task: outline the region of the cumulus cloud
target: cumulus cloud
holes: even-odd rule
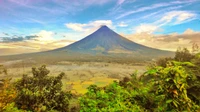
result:
[[[95,21],[91,21],[88,23],[83,24],[81,23],[66,23],[65,26],[70,29],[72,29],[74,31],[82,32],[86,34],[92,33],[93,31],[97,30],[100,26],[105,25],[111,28],[113,28],[112,21],[110,20],[97,20]]]
[[[134,28],[134,30],[136,33],[140,33],[144,32],[148,33],[152,33],[156,31],[158,31],[159,27],[155,25],[147,24],[142,24]]]
[[[188,34],[194,34],[199,33],[194,31],[193,30],[189,28],[182,33],[187,35]]]
[[[199,45],[200,47],[200,42],[199,35],[200,37],[200,32],[196,32],[191,29],[187,29],[183,34],[179,34],[175,33],[166,35],[160,35],[152,34],[145,32],[133,34],[125,35],[124,36],[129,39],[135,42],[149,47],[165,50],[176,51],[177,48],[180,47],[186,47],[191,50],[193,43],[195,43]]]
[[[51,31],[41,30],[43,31],[41,31],[35,35],[39,36],[37,37],[39,38],[34,39],[39,41],[41,42],[44,43],[50,42],[54,40],[54,35],[55,33]]]
[[[84,26],[85,28],[86,24],[74,23],[69,23],[65,24],[67,28],[71,29],[75,31],[85,31]]]

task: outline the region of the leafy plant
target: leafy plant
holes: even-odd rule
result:
[[[5,80],[1,80],[0,82],[2,82],[2,86],[0,88],[0,111],[4,111],[7,106],[14,101],[14,100],[16,96],[16,90],[15,89],[10,82],[11,79],[3,79]]]
[[[32,77],[25,75],[24,75],[22,79],[16,82],[17,96],[15,102],[17,106],[19,109],[35,111],[45,111],[56,110],[64,112],[68,111],[69,100],[70,98],[70,94],[63,91],[62,90],[62,82],[61,80],[64,75],[64,73],[62,73],[55,77],[51,76],[48,76],[48,75],[50,71],[46,69],[46,65],[45,67],[44,65],[39,68],[32,68],[33,77],[32,75]]]
[[[189,78],[189,74],[186,71],[184,67],[179,65],[176,63],[171,62],[171,63],[168,64],[166,68],[162,67],[156,67],[152,70],[151,70],[146,74],[153,75],[158,78],[153,78],[157,80],[152,80],[154,83],[155,84],[156,96],[160,98],[160,105],[158,105],[158,110],[161,111],[193,111],[197,110],[198,106],[187,96],[187,90],[188,86],[187,79]]]
[[[136,105],[131,103],[131,94],[120,86],[119,86],[118,82],[114,82],[108,86],[104,88],[100,88],[95,85],[90,85],[92,86],[88,87],[88,92],[83,96],[80,99],[81,112],[109,112],[126,111],[128,112],[131,111],[139,112],[143,109],[140,109],[140,107]]]

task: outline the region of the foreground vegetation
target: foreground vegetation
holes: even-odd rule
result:
[[[175,58],[164,58],[159,60],[155,63],[151,64],[148,69],[144,74],[139,77],[136,71],[131,77],[126,77],[122,80],[118,82],[116,81],[105,87],[99,87],[95,85],[89,85],[87,93],[81,95],[73,94],[66,90],[64,92],[62,89],[62,83],[61,81],[64,75],[64,72],[55,77],[48,75],[50,71],[44,66],[37,68],[32,68],[32,72],[33,76],[29,76],[25,75],[19,80],[13,83],[10,83],[10,79],[4,79],[0,81],[0,111],[9,112],[24,112],[28,111],[39,112],[65,112],[70,111],[74,112],[78,111],[85,112],[133,112],[163,112],[170,111],[179,112],[186,111],[191,112],[200,111],[200,53],[195,54],[191,54],[187,49],[181,49],[176,52]],[[6,74],[6,69],[1,66],[2,69],[0,70],[2,74]]]

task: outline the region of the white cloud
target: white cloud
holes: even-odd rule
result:
[[[154,4],[150,6],[143,7],[129,11],[124,12],[115,19],[121,19],[122,18],[130,15],[133,14],[146,11],[156,9],[165,7],[178,5],[190,3],[196,2],[196,0],[185,0],[181,1],[176,1],[170,2],[160,3]]]
[[[4,33],[1,33],[0,31],[0,37],[6,37],[9,36]]]
[[[142,7],[138,9],[130,11],[128,11],[122,14],[115,19],[119,19],[132,14],[145,11],[154,9],[166,6],[169,6],[169,4],[163,3],[159,4],[155,4],[150,6],[144,7]]]
[[[98,21],[93,21],[89,22],[88,26],[97,27],[101,26],[102,25],[107,25],[109,27],[114,27],[112,25],[112,21],[110,20],[96,20]]]
[[[155,22],[155,24],[157,24],[161,26],[168,24],[174,25],[176,24],[180,24],[185,22],[190,21],[196,18],[196,14],[188,11],[171,11],[166,13],[165,13],[163,17],[158,21]]]
[[[187,35],[188,34],[193,34],[198,33],[193,30],[189,28],[182,33]]]
[[[180,24],[191,21],[192,20],[196,19],[196,14],[188,11],[171,11],[166,13],[159,19],[159,20],[152,23],[145,23],[135,27],[134,30],[137,34],[138,33],[144,32],[151,33],[155,32],[160,31],[158,32],[162,31],[161,27],[167,25],[175,25]]]
[[[54,39],[53,35],[54,37],[54,32],[50,31],[42,30],[40,32],[36,34],[36,35],[39,37],[35,39],[41,42],[47,42],[55,40]]]
[[[158,26],[153,25],[149,24],[142,24],[134,28],[134,31],[137,33],[141,33],[145,32],[150,34],[158,30],[159,29]]]
[[[123,22],[121,22],[117,25],[120,27],[127,27],[129,25],[127,24],[126,23],[122,21]]]
[[[196,15],[193,13],[185,12],[183,12],[180,14],[179,15],[177,18],[177,22],[180,23],[186,20],[194,18]]]
[[[124,0],[118,0],[117,4],[120,5],[124,3],[126,1]]]
[[[94,21],[90,21],[90,22],[85,24],[79,23],[69,23],[65,24],[66,27],[75,31],[83,32],[87,33],[91,33],[93,31],[97,29],[102,25],[107,25],[107,26],[112,28],[113,26],[112,25],[112,21],[110,20],[98,20]]]
[[[200,32],[196,32],[191,29],[187,29],[183,34],[176,34],[160,35],[152,34],[145,32],[133,34],[125,35],[123,36],[135,42],[149,47],[165,50],[176,51],[177,48],[180,47],[187,47],[190,51],[192,48],[192,44],[195,43],[199,45],[200,45],[200,39],[199,41]]]
[[[86,24],[74,23],[68,23],[66,24],[65,24],[67,28],[69,28],[75,31],[84,31],[86,29],[82,28],[86,26]]]

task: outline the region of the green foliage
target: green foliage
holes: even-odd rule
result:
[[[2,86],[0,88],[0,111],[4,111],[7,106],[11,104],[9,103],[12,103],[13,102],[15,97],[16,97],[16,90],[15,89],[10,82],[11,79],[3,79],[5,80],[1,80],[0,82],[2,82]]]
[[[184,67],[188,75],[187,80],[186,78],[188,86],[187,89],[188,92],[187,93],[188,97],[197,104],[200,105],[200,91],[199,93],[200,87],[200,53],[194,54],[195,52],[199,51],[199,49],[198,45],[194,44],[193,47],[193,54],[189,52],[190,51],[185,48],[181,49],[181,48],[178,49],[174,58],[174,59],[166,61],[167,62],[158,60],[158,62],[163,62],[163,64],[161,64],[157,63],[157,66],[167,67],[161,65],[166,65],[171,62],[173,62],[175,65]],[[149,79],[151,78],[150,76]]]
[[[187,92],[188,85],[188,81],[187,81],[190,75],[188,73],[183,66],[180,66],[180,63],[177,62],[175,63],[172,62],[168,64],[166,68],[162,67],[156,67],[152,70],[151,70],[146,74],[153,75],[158,78],[153,78],[155,79],[151,82],[155,84],[156,96],[160,98],[160,103],[158,106],[159,111],[196,111],[199,107],[188,97]],[[187,63],[183,63],[184,66]]]
[[[114,82],[105,88],[100,88],[95,85],[90,85],[92,86],[88,87],[88,92],[83,96],[80,99],[81,112],[118,112],[123,111],[130,112],[134,110],[135,112],[139,112],[143,109],[140,109],[140,107],[136,105],[131,102],[131,94],[127,91],[122,88],[124,87],[118,86],[120,85],[116,82]]]
[[[197,111],[200,109],[199,102],[199,88],[198,88],[200,84],[195,74],[194,69],[199,70],[194,63],[190,62],[183,62],[173,61],[170,59],[172,61],[165,61],[166,66],[162,67],[163,66],[156,66],[152,67],[141,77],[137,79],[137,73],[132,74],[130,78],[126,77],[118,83],[119,82],[115,82],[103,88],[97,87],[96,85],[92,85],[88,88],[88,92],[80,98],[80,111],[85,112],[91,111],[92,112],[109,111],[113,112],[118,111],[137,112],[153,112],[178,111],[176,112],[183,111]]]
[[[51,76],[52,77],[48,76],[49,72],[50,71],[46,69],[46,66],[42,66],[39,68],[32,68],[33,77],[32,77],[25,75],[24,75],[22,79],[16,82],[17,96],[15,100],[15,102],[18,108],[21,109],[35,111],[45,111],[56,110],[65,112],[68,111],[69,99],[70,94],[62,91],[62,84],[61,80],[64,75],[64,73],[62,73],[55,77]]]
[[[82,112],[166,112],[164,111],[181,112],[185,111],[192,112],[199,111],[200,109],[200,54],[193,55],[185,48],[183,49],[179,49],[177,50],[175,58],[164,58],[157,61],[155,65],[151,66],[145,74],[138,78],[137,72],[133,73],[130,77],[124,77],[122,81],[117,82],[115,81],[109,85],[105,87],[97,87],[96,85],[92,85],[88,87],[88,92],[78,98],[79,104],[72,106],[71,104],[71,109],[69,109],[69,100],[72,96],[71,92],[66,92],[62,91],[62,84],[61,80],[64,75],[64,72],[55,77],[48,75],[50,71],[46,69],[46,66],[42,66],[39,68],[32,68],[33,77],[25,75],[21,79],[15,83],[15,88],[10,84],[10,80],[1,80],[0,97],[0,111],[11,112],[27,112],[31,111],[40,112],[59,112],[76,111],[80,110]],[[77,98],[76,101],[77,104]]]
[[[136,78],[136,73],[134,73],[131,78],[129,78],[125,77],[122,81],[118,82],[114,82],[111,84],[103,88],[100,88],[95,85],[90,85],[92,86],[88,87],[88,91],[85,95],[80,98],[80,102],[81,110],[82,112],[95,111],[99,112],[102,111],[116,112],[120,111],[129,112],[134,112],[153,111],[157,106],[155,96],[153,92],[151,92],[151,89],[152,85],[146,85],[144,84]]]
[[[16,107],[14,102],[12,103],[11,103],[6,106],[5,106],[3,111],[6,112],[30,112],[32,111],[27,111],[19,109]]]

